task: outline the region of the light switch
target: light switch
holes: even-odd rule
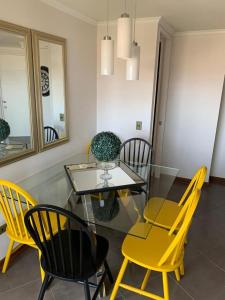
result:
[[[136,130],[142,130],[142,121],[136,121]]]

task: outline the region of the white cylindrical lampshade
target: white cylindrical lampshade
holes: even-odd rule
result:
[[[132,52],[131,50],[132,57],[128,59],[127,58],[126,65],[126,79],[129,80],[139,80],[140,59],[140,47],[137,43],[133,43],[132,48]]]
[[[106,37],[102,40],[101,41],[101,75],[112,75],[114,71],[114,42],[110,37]]]
[[[118,19],[117,30],[117,57],[119,58],[126,59],[130,57],[131,57],[131,50],[132,30],[132,24],[131,19],[128,14],[124,14]]]

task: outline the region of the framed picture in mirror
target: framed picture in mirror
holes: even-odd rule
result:
[[[66,142],[69,140],[68,127],[66,83],[66,40],[60,37],[36,31],[32,31],[33,55],[34,67],[35,89],[37,102],[38,120],[39,145],[41,152],[50,148]]]
[[[33,75],[32,56],[31,33],[29,29],[2,21],[0,21],[0,165],[8,164],[15,161],[34,154],[37,153],[38,148],[37,137],[36,111],[34,89]]]

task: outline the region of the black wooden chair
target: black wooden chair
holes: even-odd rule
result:
[[[141,138],[132,138],[127,140],[121,145],[120,156],[120,160],[125,162],[126,164],[131,165],[146,164],[146,165],[151,162],[151,157],[152,147],[149,142]]]
[[[45,126],[44,129],[45,143],[49,143],[59,139],[59,136],[57,132],[53,127],[49,126]]]
[[[146,178],[148,177],[149,168],[141,168],[141,166],[147,165],[151,163],[152,149],[152,147],[149,142],[141,138],[132,138],[127,140],[121,145],[120,152],[120,160],[122,161],[129,166],[136,169],[137,172],[141,177]],[[147,194],[149,182],[149,179],[147,179],[148,183],[146,188],[138,187],[140,188],[135,188],[130,191],[133,193],[140,193],[144,192],[147,198]]]
[[[39,295],[38,300],[42,300],[46,290],[49,286],[54,278],[63,280],[76,282],[84,285],[85,300],[91,300],[90,291],[89,286],[96,288],[92,300],[96,299],[107,274],[111,283],[113,283],[113,279],[108,265],[106,259],[109,247],[108,242],[104,237],[94,234],[82,220],[69,211],[52,205],[37,205],[26,213],[25,218],[25,224],[31,236],[37,245],[41,253],[41,265],[45,273],[45,277]],[[104,271],[98,285],[94,283],[89,282],[89,278],[96,274],[104,264]],[[57,223],[58,233],[54,235],[52,231],[53,222]],[[66,224],[63,229],[61,220],[66,218]]]

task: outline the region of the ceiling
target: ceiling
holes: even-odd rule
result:
[[[137,17],[156,17],[163,16],[176,31],[200,30],[221,29],[225,29],[225,0],[137,0]],[[97,22],[106,20],[106,14],[107,0],[40,0],[55,7],[61,8],[65,11],[69,11],[75,15],[85,16],[87,20],[92,21],[97,21]],[[110,19],[113,20],[117,18],[124,10],[124,6],[125,0],[109,0],[110,10]],[[134,0],[126,0],[127,9],[130,14],[133,14]]]

